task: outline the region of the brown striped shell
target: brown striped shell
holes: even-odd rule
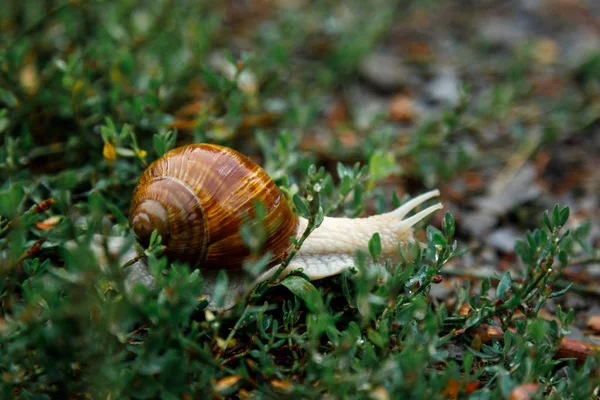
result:
[[[210,144],[194,144],[177,148],[167,153],[150,165],[140,178],[132,196],[129,221],[133,231],[141,245],[147,246],[153,229],[157,229],[166,248],[166,254],[172,259],[182,261],[201,268],[212,269],[224,268],[239,269],[250,254],[239,233],[244,221],[254,215],[254,200],[261,200],[267,211],[266,221],[267,239],[263,247],[263,254],[270,250],[273,255],[272,263],[280,262],[291,247],[290,237],[295,236],[298,221],[287,200],[264,170],[247,157],[229,148]]]

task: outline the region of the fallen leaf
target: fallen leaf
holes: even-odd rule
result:
[[[517,387],[512,391],[510,395],[509,400],[527,400],[531,399],[533,395],[537,392],[538,384],[534,383],[526,383],[528,384],[523,384]]]
[[[171,129],[176,129],[181,130],[192,129],[198,126],[198,122],[195,120],[179,120],[171,123],[167,126]]]
[[[38,229],[44,230],[48,230],[50,229],[58,223],[60,222],[61,218],[61,216],[53,216],[48,218],[43,221],[39,221],[35,223],[35,224]]]
[[[248,130],[257,128],[271,127],[275,125],[279,120],[281,118],[281,114],[273,112],[266,112],[261,114],[249,115],[244,116],[239,125],[237,130]]]
[[[272,379],[271,384],[272,386],[278,389],[283,390],[289,390],[291,386],[291,384],[289,381],[273,380]]]
[[[477,381],[471,381],[465,385],[465,394],[470,394],[476,390],[479,386],[479,382]]]
[[[416,116],[416,112],[413,101],[411,98],[405,95],[396,95],[391,101],[389,109],[389,118],[394,121],[401,122],[414,122]]]
[[[225,391],[235,385],[242,379],[242,375],[233,375],[222,378],[218,381],[217,382],[215,386],[215,390],[219,392]]]
[[[600,331],[600,315],[594,315],[589,318],[587,323],[588,327],[589,327],[595,331],[598,332]]]
[[[451,378],[444,389],[443,394],[448,398],[453,399],[457,398],[460,389],[460,385],[458,381],[453,378]]]
[[[202,100],[195,100],[181,107],[174,115],[179,119],[192,119],[196,118],[199,113],[205,108],[205,102]]]
[[[472,306],[468,303],[464,303],[460,308],[458,312],[458,315],[462,316],[466,316],[470,313],[471,307]]]
[[[413,41],[408,43],[406,51],[410,59],[415,61],[426,62],[433,60],[435,56],[435,53],[433,48],[430,44],[423,41]]]
[[[35,93],[39,87],[39,75],[38,71],[36,67],[35,60],[29,60],[21,70],[19,74],[19,80],[24,89],[31,95]]]
[[[388,392],[384,387],[380,386],[376,388],[375,388],[371,394],[370,395],[371,398],[375,400],[389,400],[390,396]]]
[[[345,103],[341,99],[337,99],[325,113],[326,121],[330,129],[334,129],[342,123],[348,121],[349,117],[349,112],[347,107]]]

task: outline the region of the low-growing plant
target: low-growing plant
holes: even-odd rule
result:
[[[465,252],[452,212],[424,227],[423,243],[399,247],[396,259],[381,257],[381,238],[376,233],[368,243],[369,253],[357,252],[353,266],[337,276],[311,282],[301,270],[254,285],[249,284],[265,268],[269,256],[257,257],[265,241],[264,206],[255,204],[255,218],[240,227],[243,241],[253,253],[242,267],[248,283],[233,309],[213,311],[203,293],[203,271],[166,259],[163,239],[156,232],[145,250],[134,243],[127,216],[131,192],[144,167],[181,143],[208,142],[228,145],[256,158],[285,194],[297,213],[310,222],[283,263],[284,267],[325,216],[359,217],[397,207],[422,188],[440,187],[459,197],[449,181],[471,168],[489,169],[519,148],[519,165],[545,145],[594,125],[597,120],[598,54],[594,54],[571,72],[577,82],[532,118],[514,111],[531,100],[533,63],[529,44],[509,55],[508,65],[499,64],[494,81],[483,90],[463,85],[457,104],[444,106],[404,130],[380,112],[361,126],[346,114],[336,128],[327,120],[332,101],[370,84],[359,70],[363,60],[406,12],[436,11],[442,2],[332,0],[327,2],[238,2],[171,0],[148,2],[93,0],[8,0],[0,10],[0,343],[0,399],[159,398],[329,398],[352,399],[433,398],[508,398],[526,384],[540,398],[593,398],[599,377],[597,347],[567,338],[575,313],[558,305],[552,319],[542,312],[547,301],[576,290],[590,290],[562,276],[567,265],[597,262],[600,250],[590,239],[593,225],[588,221],[568,231],[570,208],[557,206],[538,217],[539,224],[514,245],[516,256],[507,270],[495,275],[459,268]],[[144,256],[156,285],[127,290],[126,277],[132,265]],[[212,297],[222,305],[231,285],[225,272],[219,274]],[[509,146],[492,152],[488,128],[501,129]],[[441,302],[431,293],[451,277],[455,287]],[[108,249],[113,237],[125,238],[116,255]],[[394,176],[391,195],[379,185]],[[434,69],[423,65],[428,82]],[[353,139],[342,146],[345,133]]]
[[[454,397],[467,394],[474,398],[506,397],[520,384],[533,382],[539,385],[538,393],[569,393],[577,399],[591,394],[595,385],[589,377],[596,365],[593,357],[581,364],[555,357],[574,314],[558,309],[557,320],[547,321],[537,316],[544,300],[564,294],[568,288],[552,289],[575,248],[568,231],[563,231],[570,209],[556,206],[551,213],[544,213],[542,225],[515,246],[525,266],[519,278],[505,272],[492,292],[492,277],[484,278],[478,295],[472,295],[469,285],[457,288],[454,307],[434,306],[427,297],[431,287],[442,282],[445,263],[463,253],[453,238],[456,224],[450,213],[445,214],[441,229],[427,227],[427,248],[414,245],[399,250],[400,261],[381,260],[378,234],[369,243],[370,254],[358,253],[355,267],[334,278],[311,282],[300,272],[253,287],[232,311],[218,313],[206,310],[207,302],[201,297],[202,273],[184,265],[170,264],[160,251],[160,237],[155,237],[148,251],[149,269],[158,282],[154,289],[139,287],[131,294],[124,292],[122,265],[111,259],[107,269],[100,269],[88,246],[93,234],[115,231],[102,223],[109,208],[97,197],[90,197],[83,227],[64,217],[53,230],[43,231],[51,200],[15,213],[28,199],[24,191],[12,187],[3,193],[2,214],[13,216],[2,221],[2,333],[0,343],[2,349],[3,397],[31,398],[41,395],[57,398],[84,396],[122,398],[177,398],[210,393],[212,397],[249,393],[261,396],[364,398],[371,396],[404,397]],[[339,167],[340,178],[350,176],[350,184],[344,179],[323,195],[324,169],[309,168],[303,191],[293,196],[297,212],[310,220],[305,236],[322,221],[324,205],[338,209],[339,191],[365,184],[361,174]],[[502,330],[501,340],[484,341],[481,336],[470,334],[486,324]],[[224,273],[214,292],[217,299],[228,289]],[[44,233],[45,247],[40,249],[40,240],[29,239],[32,233]],[[65,239],[77,238],[78,245],[67,250],[64,246]],[[562,377],[553,371],[561,365],[566,371]],[[246,271],[255,271],[256,265],[247,264]]]

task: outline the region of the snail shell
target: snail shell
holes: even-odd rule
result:
[[[240,230],[243,223],[254,216],[255,201],[262,201],[266,211],[266,240],[262,252],[272,251],[271,264],[280,262],[292,245],[289,239],[297,233],[298,221],[287,200],[263,169],[247,157],[229,148],[211,144],[194,144],[174,149],[152,163],[140,178],[133,194],[130,209],[130,225],[139,243],[144,246],[148,245],[152,232],[156,229],[161,236],[168,257],[207,269],[240,269],[245,258],[251,254],[241,239]]]

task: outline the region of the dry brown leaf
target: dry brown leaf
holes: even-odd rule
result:
[[[240,389],[240,390],[238,393],[238,395],[241,400],[246,400],[255,398],[254,397],[254,395],[250,392],[244,389]]]
[[[409,58],[415,61],[426,62],[433,60],[435,56],[434,48],[430,44],[423,41],[411,41],[407,46],[406,50]]]
[[[330,129],[334,129],[342,123],[348,121],[349,117],[349,112],[347,106],[341,99],[337,99],[326,112],[325,115],[327,124]]]
[[[44,230],[48,230],[60,222],[61,218],[60,216],[53,216],[48,218],[43,221],[39,221],[35,223],[35,224],[38,229]]]
[[[462,316],[466,316],[470,313],[471,307],[469,303],[464,303],[460,308],[458,312],[458,315]]]
[[[451,378],[448,382],[445,388],[443,393],[446,398],[452,399],[456,399],[458,395],[460,389],[460,385],[458,381],[453,378]]]
[[[32,94],[36,93],[39,87],[39,75],[34,60],[30,60],[21,70],[19,74],[19,80],[21,84],[28,94]]]
[[[223,378],[218,381],[217,382],[215,386],[215,390],[219,392],[226,390],[235,385],[242,379],[242,375],[237,374],[239,375],[234,375],[228,376]]]
[[[401,122],[414,122],[416,116],[416,112],[413,100],[409,97],[405,95],[396,95],[391,101],[389,108],[389,118],[394,121]]]
[[[371,398],[375,400],[389,400],[390,396],[388,392],[384,387],[380,386],[376,388],[375,388],[371,394],[370,395]]]
[[[271,384],[272,386],[278,389],[283,390],[289,390],[291,386],[291,384],[289,381],[273,380],[272,379]]]
[[[597,332],[600,332],[600,315],[592,315],[588,320],[587,325],[592,329]]]
[[[248,115],[244,116],[237,130],[242,130],[253,129],[259,127],[271,127],[275,125],[279,120],[281,118],[281,114],[273,112],[267,112],[260,114]]]
[[[527,400],[531,399],[536,392],[538,388],[538,384],[532,383],[528,383],[519,386],[514,389],[511,393],[509,400]]]
[[[174,115],[179,119],[192,119],[196,117],[205,107],[205,102],[202,100],[195,100],[181,107]]]
[[[171,129],[176,129],[181,130],[192,129],[198,126],[198,122],[195,120],[177,120],[167,126]]]
[[[470,394],[476,390],[479,386],[479,381],[472,381],[468,383],[467,383],[465,387],[465,394]]]

